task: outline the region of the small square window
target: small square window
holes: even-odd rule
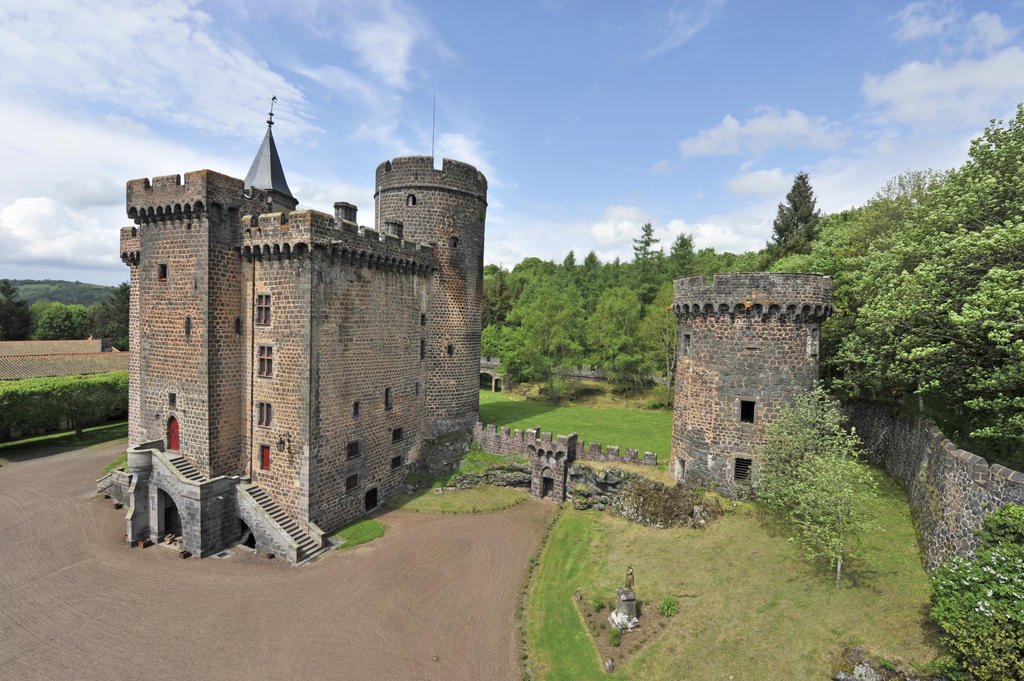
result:
[[[271,425],[272,421],[272,404],[265,402],[258,402],[258,425],[266,427]]]
[[[402,440],[403,434],[402,428],[392,428],[392,442],[398,442]]]
[[[162,281],[167,279],[168,268],[167,264],[158,264],[158,279]]]
[[[271,450],[270,445],[262,444],[260,448],[261,461],[260,466],[261,470],[269,470],[271,461]]]
[[[354,401],[352,407],[352,413],[353,417],[358,417],[360,413],[360,401]]]
[[[358,487],[358,474],[347,476],[346,481],[346,491],[352,491]]]
[[[755,419],[755,402],[753,401],[741,400],[740,405],[740,421],[747,423],[754,423]]]
[[[273,350],[272,346],[258,346],[258,375],[261,377],[273,377]]]
[[[734,461],[734,473],[733,478],[735,482],[745,482],[750,480],[751,474],[752,460],[748,458],[736,458]]]
[[[391,387],[385,388],[384,401],[384,405],[386,409],[391,409],[393,406],[393,395]]]
[[[391,458],[391,469],[394,470],[400,468],[404,463],[404,456],[396,456]]]
[[[168,393],[168,407],[175,408],[177,404],[177,398],[176,393]]]
[[[257,295],[256,310],[256,324],[262,326],[269,326],[271,323],[271,296],[268,294]]]
[[[346,449],[347,459],[352,459],[360,457],[360,446],[358,441],[351,441],[347,444]]]

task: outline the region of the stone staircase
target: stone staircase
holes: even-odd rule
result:
[[[206,478],[196,469],[192,463],[182,456],[176,457],[168,457],[168,462],[175,467],[182,476],[191,481],[197,483],[201,482]]]
[[[249,485],[246,489],[247,493],[256,501],[263,510],[298,546],[298,554],[296,562],[300,563],[311,557],[320,551],[322,547],[316,540],[300,528],[298,524],[287,515],[276,503],[265,490],[256,485]]]

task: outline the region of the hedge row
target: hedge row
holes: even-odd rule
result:
[[[101,374],[24,379],[13,381],[0,381],[0,436],[26,436],[72,428],[79,432],[86,426],[97,424],[126,414],[128,405],[128,371]]]

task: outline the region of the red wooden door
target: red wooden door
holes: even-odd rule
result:
[[[270,457],[271,459],[270,446],[268,445],[261,445],[260,449],[261,455],[261,470],[270,470]]]
[[[167,446],[168,450],[175,451],[179,451],[179,426],[176,418],[172,417],[168,420],[167,429]]]

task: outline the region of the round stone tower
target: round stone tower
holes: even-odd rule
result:
[[[674,413],[670,471],[677,481],[712,488],[730,497],[748,497],[758,466],[757,447],[765,442],[764,428],[794,397],[812,388],[818,376],[820,323],[831,313],[831,277],[802,274],[745,273],[716,275],[710,285],[700,276],[675,280],[674,310],[678,319]]]
[[[375,218],[378,228],[410,240],[434,245],[438,265],[422,322],[425,326],[426,402],[429,415],[425,435],[429,439],[457,433],[465,436],[467,446],[478,417],[484,230],[487,201],[487,181],[483,174],[468,164],[444,158],[440,171],[434,167],[430,156],[400,157],[383,163],[376,168]]]

